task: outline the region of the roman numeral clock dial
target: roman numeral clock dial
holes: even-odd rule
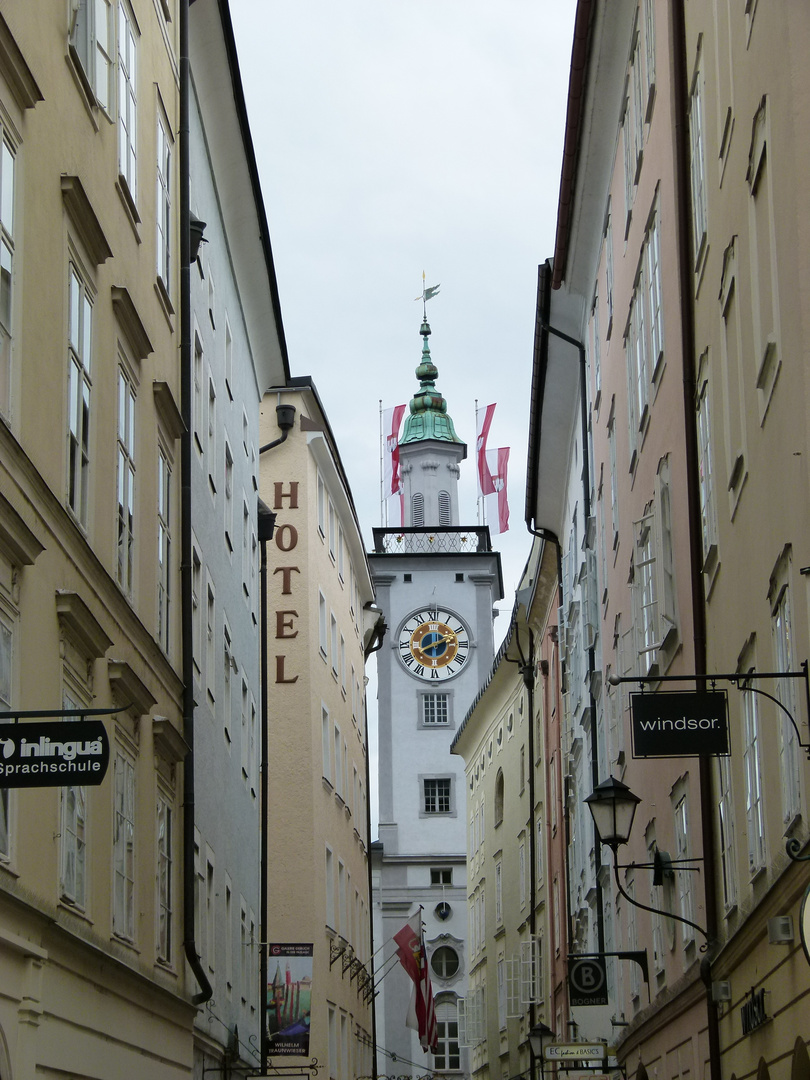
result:
[[[457,675],[464,667],[469,657],[470,637],[468,629],[457,615],[444,609],[426,608],[411,615],[402,626],[398,639],[398,652],[401,662],[413,675],[428,681],[442,681]]]

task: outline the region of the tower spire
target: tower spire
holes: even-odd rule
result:
[[[420,382],[420,387],[410,402],[410,414],[406,419],[400,445],[429,440],[456,443],[463,443],[456,435],[452,419],[448,414],[446,399],[436,390],[435,383],[438,376],[438,369],[432,361],[428,339],[431,334],[431,329],[426,317],[426,302],[438,293],[440,286],[425,287],[425,275],[423,270],[423,292],[418,298],[423,301],[423,320],[419,332],[423,339],[421,362],[414,371]]]

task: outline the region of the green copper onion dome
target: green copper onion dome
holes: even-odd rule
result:
[[[424,318],[419,332],[423,338],[422,359],[415,372],[420,381],[420,389],[410,401],[410,415],[406,418],[400,445],[430,440],[454,443],[463,443],[456,435],[452,419],[447,413],[447,404],[445,399],[435,388],[435,381],[438,375],[438,371],[431,359],[428,341],[431,331],[428,321]]]

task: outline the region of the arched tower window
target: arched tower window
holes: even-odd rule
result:
[[[438,495],[439,521],[440,527],[450,526],[451,522],[451,502],[449,493],[446,491],[440,491]]]
[[[422,493],[415,493],[412,498],[412,525],[416,527],[424,527],[424,497]]]

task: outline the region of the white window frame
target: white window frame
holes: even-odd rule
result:
[[[116,574],[118,583],[127,596],[132,597],[135,579],[135,538],[136,534],[135,519],[136,444],[137,402],[135,381],[124,363],[119,363],[118,374],[117,474],[117,525]]]
[[[168,124],[159,108],[156,126],[157,138],[156,173],[156,276],[164,291],[166,299],[171,299],[172,245],[172,170],[173,144]]]
[[[174,810],[172,801],[164,792],[158,791],[156,809],[156,939],[158,960],[171,964],[173,957],[173,876],[174,848],[173,844]]]
[[[757,695],[750,691],[742,693],[743,740],[744,746],[743,758],[745,781],[745,800],[749,863],[749,874],[752,878],[761,872],[767,864],[767,844],[762,783],[762,759],[759,711]]]
[[[109,113],[111,96],[112,48],[114,40],[112,6],[109,0],[75,0],[69,36],[70,53],[82,77],[81,81],[85,92],[89,92],[91,103]]]
[[[795,728],[783,711],[779,708],[779,754],[782,801],[782,821],[787,833],[803,812],[801,776],[802,769],[801,750]],[[785,672],[794,671],[793,626],[789,585],[790,558],[786,555],[781,558],[771,580],[771,615],[776,671]],[[779,701],[795,720],[799,712],[793,679],[777,679],[776,694]]]
[[[0,116],[0,414],[9,417],[11,410],[12,394],[11,390],[14,294],[15,230],[15,198],[16,148],[9,139]]]
[[[138,98],[137,87],[138,69],[136,25],[133,14],[126,0],[119,0],[118,9],[118,120],[119,181],[123,183],[133,205],[137,205],[138,196],[137,181],[137,106]]]
[[[69,262],[68,287],[68,400],[67,462],[68,468],[66,499],[69,508],[81,526],[87,528],[89,497],[93,334],[92,330],[94,298],[88,280],[72,257]]]
[[[113,934],[131,943],[135,937],[135,842],[136,834],[135,823],[136,789],[135,762],[119,748],[116,748],[114,764],[113,847]]]
[[[163,447],[158,445],[157,511],[158,552],[157,571],[157,637],[162,650],[168,655],[170,651],[171,632],[170,619],[172,596],[171,582],[172,578],[171,567],[172,544],[171,523],[171,490],[172,468],[169,456]]]

